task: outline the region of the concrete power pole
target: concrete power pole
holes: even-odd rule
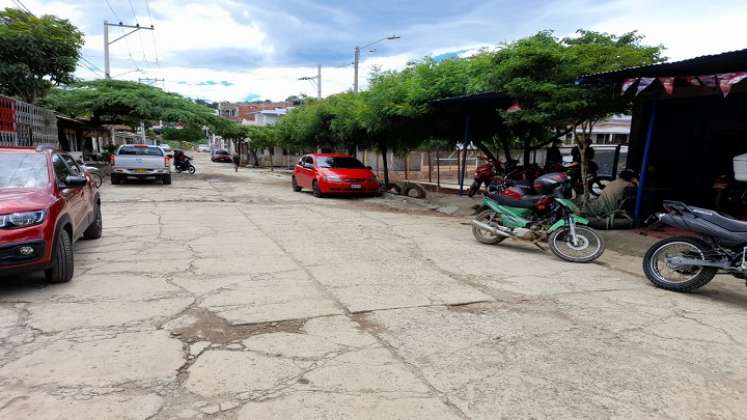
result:
[[[109,47],[116,42],[140,30],[154,30],[154,26],[146,27],[136,24],[135,26],[129,25],[125,25],[121,22],[117,24],[112,24],[107,21],[104,21],[104,53],[105,75],[106,79],[111,79],[110,66],[110,60]],[[109,27],[116,27],[133,29],[131,31],[126,33],[117,38],[112,41],[109,41]]]
[[[359,90],[358,81],[359,68],[360,54],[360,47],[355,47],[354,54],[354,87],[353,91],[357,94]]]
[[[322,70],[321,64],[318,65],[317,80],[317,93],[318,99],[322,99],[322,81],[321,68]]]
[[[318,65],[317,75],[312,77],[307,76],[301,77],[297,80],[306,80],[315,81],[317,85],[317,97],[318,99],[322,99],[322,87],[321,64]]]

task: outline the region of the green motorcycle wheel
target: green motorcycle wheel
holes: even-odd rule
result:
[[[604,253],[606,246],[604,239],[595,231],[589,227],[576,225],[575,230],[577,239],[577,243],[574,244],[572,240],[569,227],[565,226],[553,232],[548,239],[548,243],[551,250],[558,257],[569,262],[586,263],[596,260]]]
[[[507,237],[499,235],[483,230],[476,226],[472,226],[473,235],[478,242],[491,245],[500,243]],[[500,216],[494,210],[485,210],[476,216],[475,220],[487,224],[500,220]]]

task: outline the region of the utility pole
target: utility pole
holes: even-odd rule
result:
[[[354,93],[358,93],[359,90],[358,81],[360,54],[360,47],[356,46],[354,52]]]
[[[321,64],[319,64],[317,70],[317,75],[312,77],[308,76],[301,77],[297,80],[308,80],[315,81],[317,86],[317,97],[318,99],[322,99],[322,83],[321,68]]]
[[[122,39],[140,30],[154,30],[154,26],[152,24],[150,27],[140,26],[139,23],[134,26],[130,25],[126,25],[121,22],[114,24],[104,21],[104,45],[105,75],[106,79],[111,79],[110,66],[110,61],[109,46]],[[126,33],[110,42],[109,40],[109,27],[118,27],[132,29],[132,31]]]
[[[396,40],[401,38],[397,35],[393,35],[386,37],[367,44],[362,46],[356,46],[354,50],[354,79],[353,92],[358,93],[359,89],[359,85],[358,81],[359,79],[359,75],[360,53],[362,48],[367,48],[384,41],[391,40]],[[372,52],[376,50],[372,50],[368,52]]]

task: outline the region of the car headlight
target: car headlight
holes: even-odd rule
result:
[[[24,227],[34,225],[43,222],[46,216],[46,212],[42,210],[37,211],[12,213],[13,214],[0,215],[0,228],[5,228]]]
[[[329,182],[341,182],[342,180],[342,178],[338,176],[332,175],[325,175],[325,180]]]

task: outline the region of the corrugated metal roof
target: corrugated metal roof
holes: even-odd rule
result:
[[[581,82],[597,80],[603,80],[620,79],[636,77],[690,76],[734,72],[747,70],[747,48],[723,53],[701,56],[684,60],[651,65],[628,68],[622,70],[586,75],[579,78]]]

